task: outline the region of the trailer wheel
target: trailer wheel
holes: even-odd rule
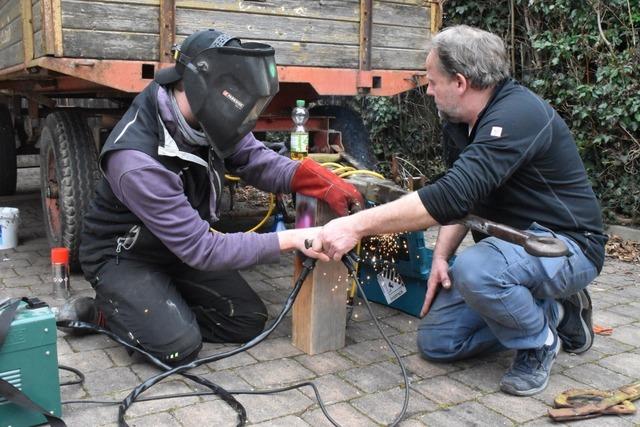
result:
[[[6,105],[0,104],[0,196],[15,194],[17,179],[17,155],[14,128],[10,111]]]
[[[91,131],[84,117],[80,113],[57,111],[47,117],[40,138],[40,152],[41,186],[43,210],[48,241],[51,246],[63,246],[69,249],[71,270],[79,271],[78,251],[82,221],[94,192],[99,175],[97,164],[98,155]]]
[[[333,117],[330,121],[330,126],[333,130],[340,131],[342,135],[342,143],[346,152],[368,169],[375,170],[377,165],[377,160],[372,147],[368,132],[359,114],[347,107],[332,105],[321,105],[311,109],[310,113],[313,115]]]

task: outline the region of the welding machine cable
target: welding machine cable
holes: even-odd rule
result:
[[[309,385],[313,390],[321,410],[329,422],[336,427],[341,427],[339,423],[331,417],[323,402],[316,386],[311,382],[305,382],[277,389],[272,389],[267,391],[247,390],[226,390],[210,381],[186,371],[204,364],[232,356],[248,349],[258,344],[274,331],[290,310],[306,278],[315,266],[316,260],[311,258],[306,258],[303,262],[303,268],[297,280],[280,313],[270,327],[262,333],[243,345],[234,349],[209,356],[181,366],[173,367],[167,365],[149,353],[123,340],[112,332],[88,323],[76,321],[59,322],[59,326],[93,330],[104,334],[126,347],[142,354],[159,367],[166,371],[148,379],[137,387],[122,402],[86,401],[88,403],[106,403],[119,404],[118,425],[122,427],[129,427],[124,418],[126,411],[135,401],[144,401],[180,397],[185,395],[178,395],[156,396],[148,398],[139,398],[140,394],[170,375],[180,374],[211,389],[209,393],[203,392],[189,393],[189,395],[218,395],[238,413],[238,427],[246,424],[246,412],[244,408],[232,395],[237,394],[274,394]],[[343,262],[349,272],[353,276],[358,289],[363,296],[367,309],[379,331],[398,361],[402,372],[405,387],[403,405],[401,411],[389,426],[396,426],[404,417],[408,406],[409,396],[409,381],[403,361],[394,346],[384,332],[377,319],[370,304],[365,295],[356,275],[354,266],[359,260],[355,254],[349,253],[343,257]],[[73,401],[67,403],[80,403],[80,401]]]

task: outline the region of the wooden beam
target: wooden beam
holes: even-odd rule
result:
[[[292,316],[292,342],[294,346],[311,355],[338,349],[344,347],[346,326],[346,303],[349,287],[348,277],[346,269],[341,262],[318,262],[315,268],[306,279],[294,304]],[[297,194],[296,199],[296,224],[302,225],[307,219],[305,226],[322,225],[335,217],[327,204],[316,199]],[[294,271],[294,281],[301,272],[301,261],[297,254]]]
[[[33,30],[32,7],[31,0],[21,0],[22,26],[23,36],[24,58],[25,67],[28,62],[32,60],[34,56],[33,47]]]
[[[160,13],[159,44],[160,63],[172,63],[173,61],[171,50],[175,42],[176,26],[176,19],[175,21],[176,9],[175,0],[160,0]]]

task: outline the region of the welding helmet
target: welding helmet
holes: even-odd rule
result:
[[[271,46],[259,43],[241,43],[239,39],[214,30],[203,30],[195,33],[186,38],[182,44],[174,47],[175,66],[158,71],[155,76],[155,81],[163,85],[171,84],[182,79],[186,96],[193,114],[201,126],[217,156],[225,158],[232,154],[237,143],[254,128],[261,113],[279,89],[275,59],[275,51]]]

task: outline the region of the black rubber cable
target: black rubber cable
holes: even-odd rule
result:
[[[128,343],[109,331],[88,323],[74,321],[68,322],[61,322],[60,325],[79,329],[90,329],[107,335],[119,343],[142,354],[165,371],[148,379],[137,387],[123,401],[79,400],[65,401],[61,404],[84,403],[109,404],[120,404],[118,426],[129,427],[124,418],[127,408],[136,401],[147,401],[183,397],[210,395],[218,395],[235,409],[238,414],[238,427],[246,424],[246,410],[230,395],[237,394],[274,394],[306,386],[310,386],[313,390],[320,408],[327,419],[336,427],[342,427],[330,415],[327,410],[316,386],[311,382],[305,382],[286,387],[266,391],[244,390],[227,390],[203,378],[184,372],[190,369],[237,354],[250,348],[261,342],[275,329],[290,310],[305,279],[315,266],[316,259],[306,258],[303,263],[303,269],[281,311],[271,326],[262,333],[243,345],[231,350],[218,353],[192,362],[188,364],[175,367],[170,367],[149,353]],[[384,332],[378,321],[357,277],[356,271],[354,267],[356,263],[361,261],[354,253],[347,253],[342,260],[348,271],[352,275],[375,325],[398,361],[402,372],[405,389],[403,407],[398,415],[389,426],[396,426],[404,417],[408,406],[409,396],[409,381],[403,361],[394,346]],[[210,388],[212,392],[199,392],[157,396],[146,398],[137,397],[142,393],[165,378],[176,373],[180,374]],[[84,380],[84,376],[78,371],[72,368],[67,368],[83,377],[80,381],[71,383],[75,384]],[[232,397],[229,401],[222,396]],[[234,402],[239,406],[240,411],[235,407]]]
[[[60,386],[64,386],[77,384],[81,384],[84,382],[85,378],[84,374],[79,370],[68,366],[62,365],[58,365],[58,369],[69,371],[75,373],[78,378],[77,380],[60,383]]]

